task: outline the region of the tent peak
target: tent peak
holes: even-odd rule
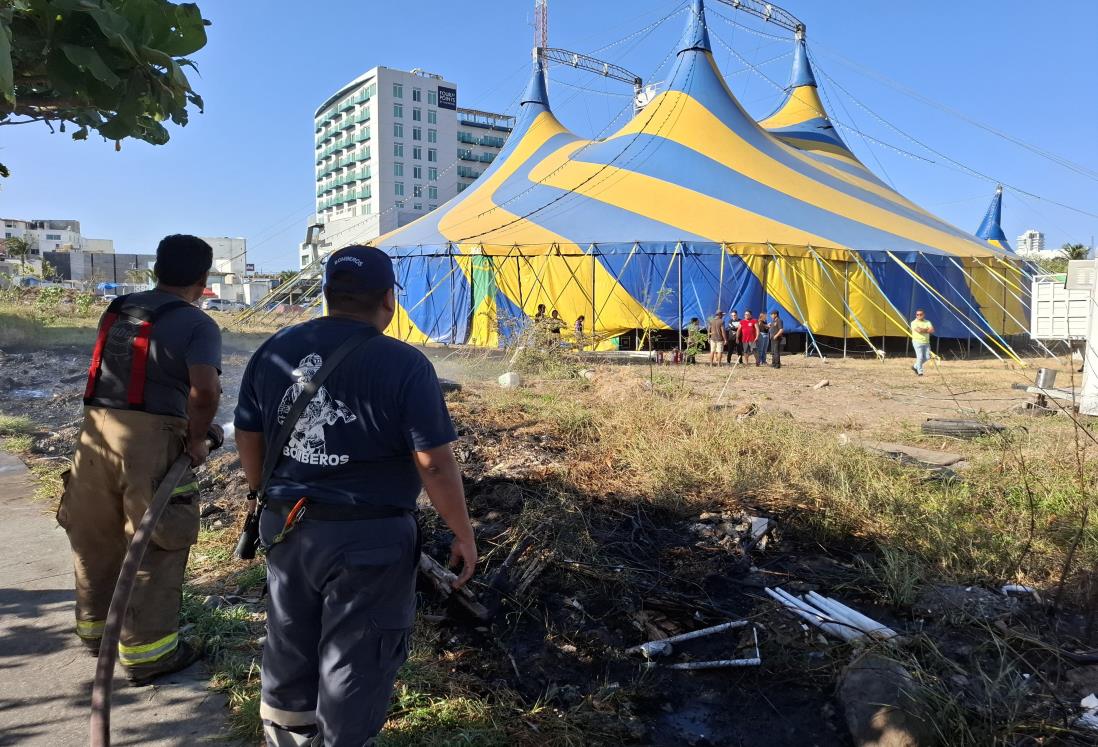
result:
[[[536,104],[549,109],[549,101],[545,79],[545,71],[543,63],[535,48],[531,76],[519,105]]]
[[[999,183],[984,218],[976,232],[976,236],[992,244],[1007,250],[1012,251],[1001,225],[1001,216],[1003,187]]]
[[[704,0],[691,0],[686,27],[678,50],[678,54],[690,51],[698,51],[711,52],[712,50],[708,33],[704,9]]]
[[[789,85],[789,89],[805,86],[818,87],[807,53],[807,47],[803,32],[799,32],[794,53],[794,60],[792,74]]]

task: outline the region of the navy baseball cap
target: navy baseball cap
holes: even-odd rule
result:
[[[335,252],[326,260],[324,283],[326,287],[343,292],[360,292],[401,287],[396,283],[392,260],[386,253],[372,246],[360,245],[351,245]],[[333,277],[336,273],[341,275],[338,283],[333,285]]]

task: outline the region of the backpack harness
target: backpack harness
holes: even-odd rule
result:
[[[182,300],[171,300],[150,309],[127,301],[131,297],[125,294],[110,302],[101,322],[92,355],[84,397],[84,405],[124,409],[143,410],[145,406],[144,395],[151,333],[156,322],[167,312],[192,305]]]

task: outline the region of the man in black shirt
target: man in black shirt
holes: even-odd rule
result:
[[[299,419],[265,490],[267,505],[260,519],[260,533],[267,552],[269,601],[260,711],[269,745],[322,744],[331,747],[371,744],[384,723],[397,671],[406,658],[415,610],[415,575],[419,560],[419,538],[414,513],[421,486],[455,536],[450,561],[463,564],[455,588],[473,575],[478,555],[451,443],[457,438],[433,367],[420,350],[383,334],[395,314],[394,274],[390,257],[374,247],[352,246],[337,251],[327,260],[324,291],[330,314],[280,331],[258,349],[244,372],[235,419],[239,453],[251,490],[258,489],[266,450],[303,388],[350,336],[364,339],[325,380]]]

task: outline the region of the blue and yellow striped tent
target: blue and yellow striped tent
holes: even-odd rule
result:
[[[691,317],[706,318],[719,309],[779,310],[789,331],[838,338],[862,338],[873,348],[882,336],[905,336],[914,308],[925,308],[943,337],[978,338],[999,355],[1009,349],[1003,336],[1022,332],[1026,287],[1019,267],[1004,250],[950,225],[904,198],[872,174],[843,143],[823,109],[802,38],[797,40],[793,77],[784,104],[760,124],[748,115],[726,83],[712,56],[702,0],[694,0],[667,87],[617,132],[601,140],[585,140],[571,133],[552,113],[541,63],[535,63],[514,131],[493,165],[468,189],[432,213],[379,239],[378,245],[395,256],[404,290],[394,332],[407,340],[494,345],[533,315],[540,304],[559,311],[568,326],[582,314],[587,332],[604,341],[637,329],[680,330]]]

